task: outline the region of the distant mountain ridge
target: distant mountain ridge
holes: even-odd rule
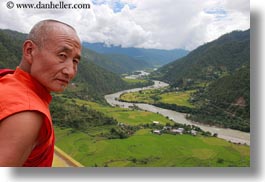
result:
[[[145,62],[153,66],[161,66],[180,58],[188,54],[189,51],[182,49],[165,50],[157,49],[153,49],[135,48],[131,47],[127,48],[124,48],[120,46],[108,46],[103,43],[92,43],[84,42],[83,45],[85,47],[96,52],[109,55],[110,54],[114,55],[113,54],[117,55],[117,54],[121,55],[125,55],[130,57],[136,60],[140,60]]]

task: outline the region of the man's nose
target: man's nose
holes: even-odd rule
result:
[[[71,79],[75,76],[76,72],[76,69],[74,64],[73,61],[69,61],[71,60],[67,61],[66,60],[65,65],[62,71],[63,73],[63,74],[67,75],[68,78]]]

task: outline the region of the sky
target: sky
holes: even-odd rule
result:
[[[250,28],[250,4],[249,0],[64,0],[64,3],[89,4],[91,8],[71,9],[41,9],[17,8],[16,4],[23,3],[47,4],[51,3],[56,4],[63,0],[12,0],[14,7],[10,9],[10,0],[2,0],[0,5],[0,28],[14,30],[25,33],[28,33],[33,25],[39,21],[45,19],[54,19],[62,21],[71,25],[76,29],[82,41],[91,42],[89,43],[101,42],[107,45],[112,45],[126,47],[152,48],[159,49],[175,49],[180,48],[188,50],[192,50],[225,34],[235,30],[246,30]]]

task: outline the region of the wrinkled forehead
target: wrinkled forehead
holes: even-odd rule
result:
[[[81,45],[79,40],[74,37],[63,34],[55,34],[47,40],[45,44],[44,42],[44,48],[53,51],[58,52],[62,52],[62,51],[70,53],[78,54],[80,57],[81,53]]]
[[[58,24],[54,23],[56,25],[52,25],[52,28],[51,26],[48,37],[49,40],[49,37],[53,39],[56,38],[62,38],[60,37],[67,39],[71,40],[71,41],[75,42],[80,45],[81,45],[80,40],[75,30],[70,27],[67,26],[62,24]]]
[[[52,22],[48,24],[46,24],[46,26],[39,32],[40,33],[36,36],[40,38],[37,38],[37,42],[39,42],[41,47],[51,46],[52,44],[56,44],[61,41],[65,41],[69,43],[73,44],[73,46],[79,49],[81,49],[81,42],[76,32],[73,28],[66,25]]]

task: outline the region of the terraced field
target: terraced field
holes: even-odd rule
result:
[[[94,138],[80,132],[74,132],[69,129],[56,128],[57,142],[58,146],[74,158],[85,166],[120,167],[134,167],[138,166],[147,167],[200,167],[229,167],[231,166],[236,167],[240,166],[247,167],[250,165],[250,154],[249,147],[244,145],[238,145],[230,143],[224,140],[213,137],[204,137],[202,136],[196,137],[189,135],[155,135],[150,132],[150,130],[140,130],[130,137],[126,139],[117,139],[107,140],[103,138]]]
[[[244,145],[234,144],[224,140],[215,137],[193,136],[187,134],[179,135],[166,134],[158,135],[151,133],[151,129],[141,128],[135,132],[132,136],[122,139],[109,139],[104,136],[104,132],[112,129],[107,126],[94,127],[90,129],[85,133],[69,128],[55,128],[56,138],[56,145],[73,158],[85,166],[94,167],[167,167],[197,167],[201,166],[208,167],[227,167],[231,166],[250,167],[250,146]],[[79,100],[76,100],[77,103],[104,113],[109,116],[114,118],[119,122],[133,126],[140,126],[140,124],[151,124],[154,120],[160,122],[164,125],[171,121],[158,114],[144,111],[132,110],[102,105],[96,103]]]

